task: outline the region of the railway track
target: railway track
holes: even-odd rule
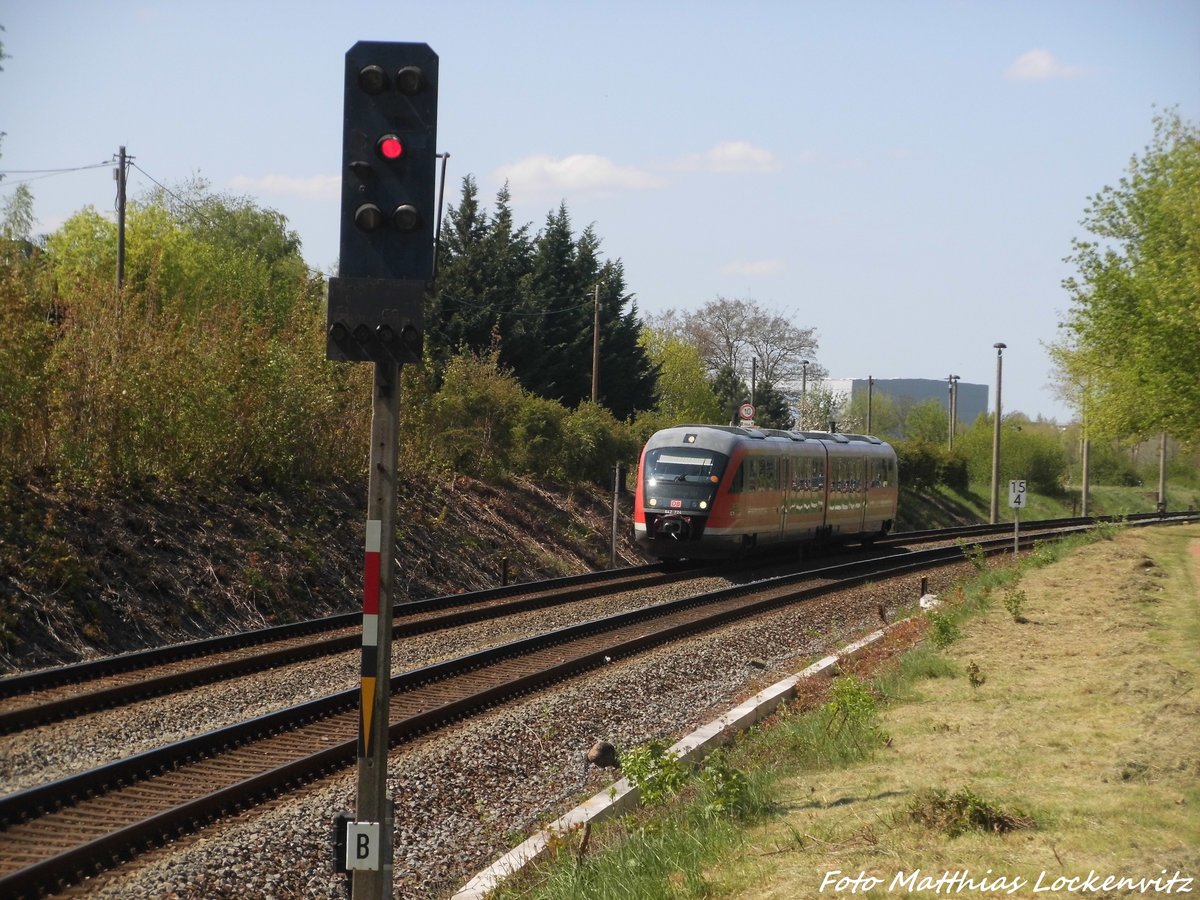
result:
[[[0,799],[0,892],[7,896],[37,896],[219,817],[353,762],[356,752],[358,691],[353,689],[210,733]],[[950,546],[883,559],[845,564],[749,584],[591,621],[415,670],[393,679],[390,734],[393,745],[532,691],[661,644],[855,584],[962,560],[961,548]],[[1007,535],[977,542],[990,552],[1008,552],[1013,543]],[[1038,537],[1031,532],[1022,538],[1026,546]]]
[[[137,652],[82,663],[0,678],[0,736],[43,724],[359,648],[361,641],[361,616],[357,612]],[[514,585],[408,603],[396,607],[394,640],[594,597],[603,593],[638,590],[684,581],[705,573],[728,574],[765,565],[763,560],[753,560],[735,567],[682,563],[648,565]],[[1009,525],[981,525],[889,535],[876,543],[880,549],[968,539],[1010,532]],[[1081,527],[1103,520],[1075,518],[1030,522],[1023,527],[1029,533],[1072,526]],[[1130,517],[1130,522],[1159,521],[1157,514]]]

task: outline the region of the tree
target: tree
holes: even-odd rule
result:
[[[17,243],[27,243],[31,241],[34,218],[32,193],[27,185],[21,184],[16,187],[12,194],[5,202],[1,212],[0,235],[4,240]]]
[[[457,207],[450,207],[441,234],[441,251],[435,290],[430,294],[426,310],[426,345],[434,359],[443,367],[459,351],[489,354],[503,338],[521,330],[525,324],[513,316],[521,297],[521,283],[530,271],[532,248],[526,227],[514,228],[507,185],[497,194],[495,215],[490,216],[480,207],[474,178],[468,175],[463,181],[461,201]],[[501,345],[502,362],[508,367],[513,363]]]
[[[720,369],[712,380],[712,387],[722,411],[722,419],[726,421],[734,421],[737,416],[737,409],[740,404],[750,399],[750,391],[748,385],[737,373],[732,366],[726,365]]]
[[[905,421],[904,434],[907,439],[937,444],[948,439],[949,427],[949,412],[942,403],[935,399],[928,399],[912,406],[908,411]]]
[[[641,331],[641,343],[649,359],[658,371],[658,396],[657,411],[670,423],[724,424],[729,418],[722,411],[716,394],[705,376],[704,364],[695,348],[678,337],[661,330],[647,327]]]
[[[798,426],[803,430],[823,431],[829,428],[831,422],[837,423],[839,412],[848,402],[848,397],[845,393],[835,392],[824,386],[822,382],[815,383],[810,381],[806,393],[802,396],[799,411]]]
[[[1063,282],[1073,304],[1062,327],[1067,335],[1051,349],[1068,393],[1096,437],[1146,436],[1163,431],[1192,444],[1200,440],[1200,260],[1200,129],[1171,112],[1155,115],[1153,139],[1141,157],[1134,156],[1116,188],[1106,186],[1092,198],[1082,223],[1092,237],[1074,240],[1069,258],[1079,272]]]
[[[479,354],[497,352],[500,367],[513,373],[527,391],[572,407],[591,398],[595,311],[599,302],[601,360],[598,401],[622,421],[654,406],[656,373],[638,340],[643,326],[631,293],[627,292],[622,262],[600,259],[600,239],[590,226],[576,239],[565,203],[548,215],[544,229],[531,239],[526,226],[515,227],[506,186],[497,196],[497,212],[491,217],[479,207],[474,179],[467,177],[459,205],[451,209],[443,229],[438,284],[427,305],[427,343],[440,366],[462,350]]]
[[[795,426],[795,419],[788,398],[770,382],[764,381],[755,386],[755,405],[756,409],[755,420],[760,427],[790,430]]]
[[[769,391],[764,396],[773,407],[769,420],[782,426],[793,421],[792,408],[800,406],[803,372],[816,381],[824,371],[813,360],[817,346],[813,329],[801,328],[782,316],[768,312],[753,300],[730,299],[719,296],[694,312],[684,313],[669,310],[654,319],[655,326],[690,343],[700,355],[723,408],[731,415],[736,405],[750,398],[747,386],[753,376],[757,393],[764,385]]]

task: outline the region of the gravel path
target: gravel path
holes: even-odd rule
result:
[[[392,751],[388,780],[396,804],[395,897],[445,898],[495,856],[524,839],[530,831],[613,781],[615,772],[589,767],[584,754],[600,738],[624,750],[657,738],[677,738],[758,689],[879,624],[879,607],[893,611],[916,603],[917,589],[911,576],[897,582],[881,582],[651,652],[615,663],[556,689],[539,692],[524,701]],[[354,810],[356,778],[352,768],[229,821],[224,821],[69,891],[68,895],[122,898],[285,898],[345,896],[345,879],[332,873],[329,834],[335,813]],[[357,683],[358,653],[288,668],[286,687],[270,672],[203,689],[185,701],[161,699],[90,717],[85,739],[77,722],[58,724],[2,739],[4,775],[36,783],[188,733],[204,730],[310,696],[320,696]],[[407,641],[397,646],[395,672],[456,655],[484,644],[616,611],[610,600],[532,613],[523,627],[508,620],[502,636],[487,623]],[[935,593],[974,568],[965,562],[928,576]],[[653,592],[657,602],[724,585],[674,586]]]

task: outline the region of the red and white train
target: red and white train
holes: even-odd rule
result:
[[[694,558],[737,554],[813,542],[869,541],[888,532],[894,524],[898,499],[897,458],[892,446],[873,436],[824,432],[783,431],[732,426],[685,425],[658,431],[646,443],[639,462],[633,521],[635,541],[659,558]]]

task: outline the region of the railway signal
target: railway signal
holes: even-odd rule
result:
[[[397,473],[400,375],[404,362],[421,362],[424,294],[434,274],[434,234],[437,208],[435,180],[438,57],[426,44],[360,41],[346,52],[344,74],[343,157],[338,276],[329,279],[326,357],[332,360],[373,361],[375,371],[365,543],[358,782],[355,817],[338,816],[334,828],[335,867],[350,874],[353,900],[379,900],[392,896],[393,814],[387,779]]]
[[[434,230],[436,218],[436,132],[439,58],[426,44],[364,41],[356,43],[345,55],[341,205],[338,276],[329,280],[327,355],[330,359],[405,363],[421,361],[424,291],[434,272]]]

